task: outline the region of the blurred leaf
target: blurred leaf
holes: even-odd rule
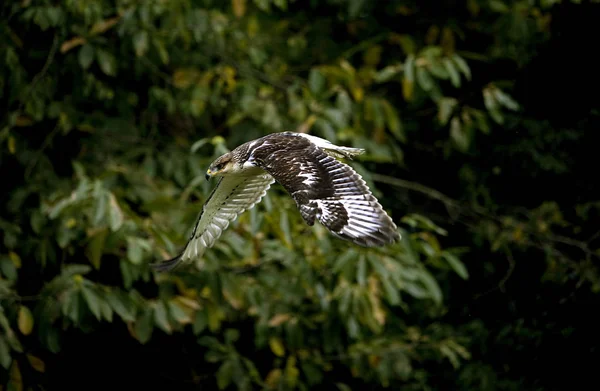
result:
[[[288,321],[291,317],[291,315],[287,314],[276,314],[269,320],[268,325],[271,327],[276,327]]]
[[[95,269],[99,269],[102,255],[105,247],[105,242],[108,235],[108,229],[102,229],[94,234],[91,238],[86,248],[86,255]]]
[[[442,303],[442,293],[440,288],[437,282],[426,269],[421,269],[419,275],[421,280],[429,293],[429,295],[437,305]]]
[[[102,49],[96,49],[96,58],[102,72],[109,76],[116,76],[116,60],[113,54],[109,52]]]
[[[446,125],[459,102],[454,98],[444,97],[438,103],[438,119],[441,125]]]
[[[45,373],[45,363],[39,358],[33,355],[29,354],[27,354],[27,358],[32,368],[41,373]]]
[[[89,68],[92,63],[94,59],[94,48],[90,44],[86,44],[81,47],[81,48],[78,53],[78,60],[80,65],[84,70]]]
[[[238,18],[240,18],[244,16],[246,12],[246,0],[232,0],[232,7],[234,15]]]
[[[311,92],[316,95],[322,93],[325,86],[326,80],[322,73],[316,69],[311,69],[308,80],[308,84]]]
[[[442,252],[442,256],[459,276],[465,280],[469,278],[469,275],[467,270],[463,263],[456,256],[452,254],[447,252]]]
[[[157,301],[154,310],[154,320],[157,326],[161,329],[168,334],[171,334],[172,330],[171,326],[169,323],[167,315],[167,310],[163,301]]]
[[[133,43],[136,56],[140,57],[145,55],[148,49],[149,44],[148,37],[148,31],[142,30],[136,33],[133,37]]]
[[[231,382],[233,374],[233,366],[231,361],[227,360],[220,366],[216,373],[217,385],[220,390],[225,389]]]
[[[6,369],[8,369],[12,361],[12,360],[9,347],[5,340],[4,336],[0,333],[0,365]]]
[[[407,142],[402,126],[402,124],[397,111],[387,100],[382,100],[381,103],[383,110],[385,114],[387,126],[388,128],[396,138],[398,140],[403,142]]]
[[[138,238],[127,237],[127,256],[131,263],[137,265],[141,264],[143,256],[142,248]]]
[[[110,227],[113,232],[119,229],[123,223],[124,218],[123,213],[120,208],[115,196],[111,193],[109,193],[109,202],[110,208],[109,213],[110,223]]]
[[[433,81],[429,73],[422,67],[417,67],[416,70],[416,78],[421,88],[426,91],[430,91],[433,87]]]
[[[137,339],[143,344],[149,341],[152,334],[153,328],[153,309],[150,307],[146,307],[138,316],[135,322],[135,334]]]
[[[23,391],[23,381],[21,372],[19,366],[18,361],[14,360],[12,363],[10,370],[10,379],[8,384],[8,388],[12,390],[19,391]]]
[[[469,148],[470,144],[470,140],[469,136],[463,127],[458,117],[453,117],[450,123],[450,135],[452,140],[461,152],[466,152]]]
[[[471,71],[467,63],[463,58],[458,55],[454,53],[454,54],[451,55],[451,59],[458,68],[463,74],[467,80],[471,80]]]
[[[109,291],[105,297],[108,303],[111,307],[124,321],[133,322],[135,319],[134,312],[132,307],[131,302],[127,296],[123,293],[118,291]]]
[[[93,291],[93,289],[86,286],[82,286],[81,291],[86,302],[90,310],[95,317],[99,320],[101,319],[101,300],[96,292]]]
[[[282,340],[278,337],[274,337],[274,336],[269,338],[269,345],[271,350],[275,355],[279,357],[283,357],[285,354],[285,349]]]
[[[28,307],[22,305],[19,307],[18,320],[18,326],[21,333],[25,335],[29,335],[33,330],[34,320],[31,312]]]
[[[448,72],[452,85],[457,88],[460,87],[460,76],[456,68],[454,63],[448,58],[445,58],[442,60],[445,68]]]

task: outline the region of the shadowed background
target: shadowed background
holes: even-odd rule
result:
[[[598,320],[591,315],[600,303],[598,210],[600,206],[597,153],[593,135],[600,125],[597,60],[589,32],[600,16],[596,1],[459,1],[269,0],[21,1],[3,3],[0,30],[0,174],[3,179],[0,204],[0,388],[8,390],[58,390],[66,387],[113,388],[160,386],[181,389],[272,389],[535,390],[570,389],[593,379],[584,364],[598,361]],[[334,238],[322,226],[308,227],[281,186],[273,186],[261,204],[241,216],[205,255],[206,267],[156,275],[148,264],[173,256],[182,248],[215,181],[205,182],[204,173],[212,159],[251,139],[280,130],[308,132],[341,145],[365,148],[366,153],[350,163],[363,177],[403,232],[402,242],[385,248],[363,249]]]

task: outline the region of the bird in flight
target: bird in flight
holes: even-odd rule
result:
[[[399,240],[400,235],[395,224],[372,194],[362,177],[348,165],[341,162],[336,158],[351,158],[364,152],[364,149],[338,146],[322,138],[301,133],[281,132],[271,134],[241,145],[216,159],[208,168],[205,178],[220,177],[218,183],[204,204],[191,236],[182,252],[174,258],[154,264],[155,269],[162,271],[170,270],[177,266],[199,260],[207,248],[211,248],[224,231],[241,213],[254,207],[263,197],[271,185],[276,181],[282,185],[295,201],[301,215],[306,223],[312,227],[316,219],[336,236],[362,246],[369,247],[382,246]]]

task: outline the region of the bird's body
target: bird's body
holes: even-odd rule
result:
[[[206,249],[212,247],[221,234],[238,215],[251,208],[260,201],[273,182],[279,182],[293,198],[305,222],[312,226],[317,219],[336,236],[362,246],[382,246],[400,239],[396,226],[370,191],[363,179],[349,166],[337,160],[336,156],[350,158],[363,152],[362,149],[337,146],[324,139],[300,133],[282,132],[268,135],[241,145],[213,162],[207,172],[207,179],[214,175],[222,177],[205,203],[191,236],[183,252],[175,258],[161,262],[156,265],[157,270],[168,270],[178,265],[200,259]]]

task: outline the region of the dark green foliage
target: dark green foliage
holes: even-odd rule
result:
[[[590,133],[600,124],[598,106],[582,99],[578,89],[550,90],[556,79],[583,80],[572,64],[590,64],[582,56],[563,69],[556,62],[538,63],[554,46],[567,15],[598,14],[594,5],[576,1],[471,0],[459,2],[331,0],[131,1],[19,1],[3,3],[0,30],[0,173],[3,185],[0,199],[0,389],[64,389],[74,373],[91,378],[111,374],[101,385],[113,388],[111,380],[120,377],[137,388],[162,385],[179,389],[388,389],[536,390],[558,388],[559,372],[581,371],[575,360],[597,360],[597,331],[572,308],[577,298],[593,311],[599,303],[598,181],[584,170],[598,165]],[[156,275],[149,265],[178,253],[213,185],[204,180],[205,169],[214,158],[250,139],[283,129],[310,132],[340,144],[364,148],[368,152],[352,163],[401,228],[402,242],[385,248],[364,249],[334,238],[321,226],[307,227],[291,199],[276,185],[259,206],[242,215],[205,255],[202,270],[188,269]],[[550,358],[553,345],[569,348],[571,357]],[[569,121],[555,114],[562,107],[571,108]],[[537,361],[547,372],[529,369]]]

